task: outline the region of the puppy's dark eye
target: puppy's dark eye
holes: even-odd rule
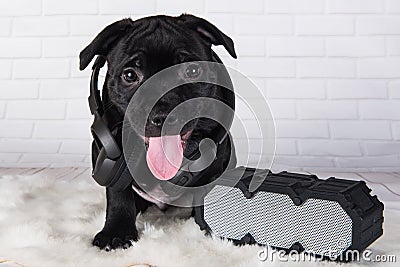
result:
[[[197,64],[191,64],[186,68],[185,73],[186,77],[192,79],[198,78],[200,75],[202,70],[200,66]]]
[[[122,78],[128,83],[134,83],[138,81],[138,76],[134,69],[127,69],[125,70],[124,70],[122,74]]]

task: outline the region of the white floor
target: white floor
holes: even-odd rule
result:
[[[91,245],[92,236],[103,226],[105,200],[104,189],[96,185],[90,176],[90,168],[56,168],[14,169],[0,168],[0,267],[29,266],[94,266],[99,267],[122,266],[219,266],[239,267],[250,266],[287,266],[288,262],[260,262],[257,257],[258,247],[254,246],[237,247],[227,242],[206,237],[199,230],[193,220],[174,220],[165,215],[159,216],[160,211],[156,209],[150,210],[149,214],[138,219],[138,228],[141,234],[140,240],[130,249],[111,252],[100,251]],[[400,173],[315,173],[321,178],[335,177],[348,179],[365,180],[367,184],[385,205],[385,214],[384,235],[370,247],[374,254],[396,255],[400,261],[400,233],[398,229],[400,225]],[[373,266],[396,266],[396,264],[385,263],[380,265],[376,263],[361,262],[347,265],[347,267],[364,265]],[[331,261],[315,264],[321,266],[339,266]],[[309,261],[302,264],[294,263],[298,266],[310,266]]]

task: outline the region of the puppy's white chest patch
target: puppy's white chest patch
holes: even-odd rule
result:
[[[155,204],[162,210],[163,210],[167,207],[168,203],[169,203],[179,198],[182,195],[180,195],[173,197],[170,196],[165,193],[160,186],[161,185],[158,185],[149,192],[149,194],[143,191],[137,187],[133,185],[132,186],[133,190],[140,196],[146,200]]]

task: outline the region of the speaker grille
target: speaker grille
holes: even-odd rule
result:
[[[260,191],[250,199],[246,198],[240,189],[216,185],[205,198],[204,213],[204,220],[215,235],[236,240],[240,240],[248,233],[252,235],[256,242],[260,244],[289,249],[295,242],[300,242],[306,252],[332,257],[336,257],[352,245],[352,220],[338,202],[328,200],[309,198],[299,206],[295,205],[288,195],[271,192]]]

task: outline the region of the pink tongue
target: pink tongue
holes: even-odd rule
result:
[[[181,142],[181,135],[174,135],[172,136],[149,137],[149,144],[146,159],[149,168],[155,177],[161,180],[168,180],[175,176],[179,169],[183,160],[183,148]]]

